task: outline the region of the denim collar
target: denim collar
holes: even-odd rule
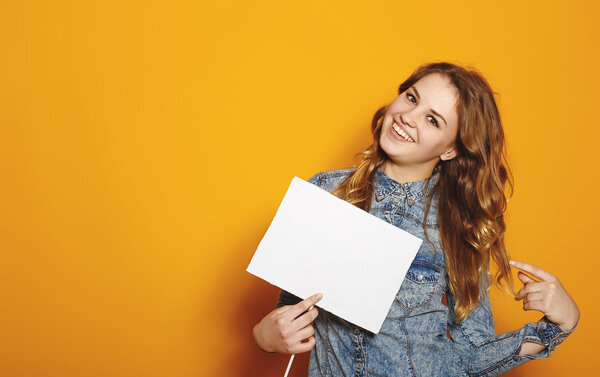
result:
[[[393,192],[398,192],[403,197],[407,197],[410,206],[423,198],[427,197],[439,179],[439,174],[436,169],[432,175],[432,176],[424,180],[410,182],[400,183],[387,176],[379,167],[375,174],[374,180],[375,188],[376,200],[380,201]]]

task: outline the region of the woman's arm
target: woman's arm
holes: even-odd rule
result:
[[[570,332],[577,326],[579,319],[580,312],[574,301],[560,282],[554,275],[538,267],[518,261],[510,261],[512,266],[530,274],[539,280],[534,279],[519,270],[518,276],[524,286],[515,297],[516,300],[523,300],[523,310],[536,310],[542,312],[551,322],[556,324],[565,332]],[[522,346],[519,355],[536,354],[542,351],[544,347],[538,344],[526,342]]]
[[[447,292],[447,300],[449,311],[448,329],[457,351],[469,375],[486,376],[497,376],[530,360],[537,358],[547,358],[553,351],[575,328],[565,331],[558,325],[550,321],[546,315],[536,323],[527,323],[519,330],[496,335],[493,322],[490,301],[486,293],[483,291],[479,303],[461,324],[454,321],[454,298],[451,292]],[[563,307],[565,303],[561,301],[553,304]]]

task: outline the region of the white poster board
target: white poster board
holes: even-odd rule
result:
[[[324,190],[295,176],[281,203],[271,224],[259,245],[246,271],[303,299],[319,292],[323,293],[323,299],[316,305],[354,324],[374,333],[378,333],[408,270],[421,244],[422,240],[338,198]]]

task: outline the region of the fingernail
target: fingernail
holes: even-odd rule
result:
[[[317,295],[317,299],[321,299],[323,296],[323,294],[322,293],[318,293]]]
[[[510,260],[509,263],[509,264],[514,266],[516,263],[514,260]]]

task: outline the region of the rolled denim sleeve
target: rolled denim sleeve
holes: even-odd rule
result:
[[[462,323],[457,323],[454,319],[454,310],[455,300],[449,289],[446,294],[449,311],[448,328],[450,335],[464,367],[470,376],[497,376],[521,365],[530,360],[549,357],[555,349],[574,329],[567,332],[563,331],[559,326],[549,321],[545,316],[537,322],[528,323],[518,330],[496,335],[489,298],[487,294],[483,293],[477,306]],[[526,340],[547,347],[539,353],[519,356],[520,347]]]

